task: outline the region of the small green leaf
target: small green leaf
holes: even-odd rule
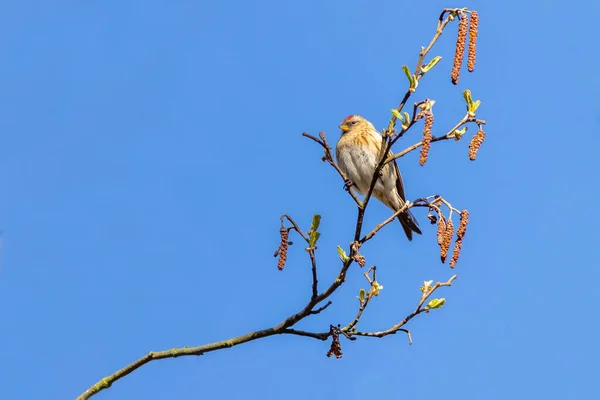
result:
[[[414,93],[416,89],[418,86],[418,81],[413,75],[413,78],[411,80],[411,85],[409,90]]]
[[[469,110],[469,115],[474,117],[477,109],[480,105],[481,104],[481,100],[476,100],[478,101],[472,102],[471,107]]]
[[[456,129],[453,133],[454,137],[456,141],[459,141],[466,132],[468,128],[469,127],[465,126],[461,129]]]
[[[397,109],[392,109],[391,111],[394,116],[402,122],[404,122],[403,117]]]
[[[313,231],[310,236],[309,239],[309,248],[314,248],[317,242],[320,237],[320,233],[315,231]]]
[[[473,101],[471,92],[470,90],[466,90],[463,92],[463,96],[467,104],[467,110],[468,114],[472,117],[475,116],[475,112],[481,103],[481,100]]]
[[[410,116],[408,112],[403,112],[404,117],[404,121],[402,125],[402,129],[408,129],[411,120]]]
[[[469,90],[464,90],[463,95],[464,98],[467,104],[468,110],[471,110],[473,102],[472,99],[471,91]]]
[[[406,76],[409,81],[410,87],[410,91],[413,93],[418,85],[418,82],[415,77],[411,72],[408,66],[404,65],[402,68]]]
[[[365,289],[363,289],[361,288],[359,292],[359,299],[361,302],[361,303],[365,301],[366,293]]]
[[[406,76],[409,81],[410,84],[411,82],[411,88],[412,86],[412,80],[414,79],[412,74],[408,66],[404,65],[403,67],[402,65],[402,70],[403,70]]]
[[[441,298],[439,299],[435,298],[435,299],[430,300],[427,306],[426,305],[427,309],[435,309],[442,308],[445,303],[445,298]]]
[[[344,250],[338,244],[337,249],[337,251],[341,260],[344,262],[346,262],[350,259],[349,258]]]
[[[441,59],[443,57],[439,56],[436,56],[426,65],[422,67],[421,68],[422,72],[425,73],[432,69]]]
[[[320,224],[321,218],[322,217],[318,214],[315,214],[313,217],[311,225],[310,231],[315,232],[318,230]]]

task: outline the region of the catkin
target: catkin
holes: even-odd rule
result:
[[[279,270],[283,270],[287,259],[287,252],[289,244],[288,240],[289,236],[289,232],[285,227],[281,227],[280,230],[281,241],[277,252],[279,256],[277,268],[278,267]]]
[[[475,68],[476,58],[476,46],[478,31],[479,17],[477,11],[472,11],[470,16],[469,31],[468,59],[467,62],[468,71],[473,72]]]
[[[468,24],[468,20],[465,15],[461,12],[459,19],[458,34],[456,44],[454,59],[451,75],[452,84],[457,85],[459,81],[460,71],[463,61],[464,57],[465,47],[467,36]]]
[[[432,112],[428,112],[425,116],[425,122],[424,124],[422,144],[420,155],[420,160],[419,162],[422,167],[426,163],[429,151],[431,146],[432,134],[432,126],[434,121],[434,117]]]
[[[468,155],[470,160],[473,161],[476,159],[477,153],[480,147],[484,141],[485,139],[485,132],[481,129],[478,130],[478,131],[472,138],[469,145],[469,151]]]

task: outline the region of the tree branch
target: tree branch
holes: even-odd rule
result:
[[[367,294],[364,300],[359,297],[360,305],[358,312],[353,321],[351,322],[345,327],[340,330],[343,332],[348,332],[352,330],[356,325],[359,321],[364,311],[375,293],[373,289],[373,282],[376,282],[376,266],[372,266],[371,268],[364,273],[364,275],[369,282],[371,286],[371,288]],[[373,270],[373,281],[369,277],[369,272]]]
[[[364,274],[372,285],[367,296],[359,296],[361,303],[355,318],[344,328],[332,326],[325,332],[311,332],[291,328],[308,316],[320,313],[332,305],[331,300],[320,307],[315,308],[330,297],[345,281],[348,270],[355,260],[364,267],[365,259],[359,252],[361,245],[371,239],[385,226],[411,207],[420,206],[431,206],[426,198],[406,203],[403,207],[377,226],[361,239],[362,227],[365,213],[377,181],[385,164],[391,162],[423,145],[421,141],[395,155],[389,156],[392,147],[419,119],[418,109],[421,104],[427,103],[429,99],[414,103],[413,116],[402,128],[399,134],[395,132],[397,116],[394,112],[386,130],[384,130],[380,156],[367,192],[362,202],[350,186],[349,181],[334,159],[332,151],[323,132],[317,137],[302,132],[302,135],[318,143],[324,150],[322,161],[327,161],[338,173],[344,181],[345,187],[357,206],[357,216],[354,239],[350,244],[350,253],[347,257],[343,252],[342,265],[336,278],[323,292],[319,293],[317,268],[315,238],[310,231],[306,233],[286,214],[281,216],[281,230],[282,242],[287,252],[287,235],[293,229],[310,245],[306,249],[311,261],[312,287],[310,299],[301,310],[291,315],[273,327],[247,333],[238,337],[199,346],[178,348],[148,353],[130,364],[103,378],[77,397],[77,400],[88,399],[151,361],[184,356],[198,356],[210,352],[232,347],[255,340],[281,334],[301,336],[322,340],[332,337],[335,344],[339,346],[338,334],[341,334],[350,340],[355,340],[357,336],[374,337],[382,337],[402,331],[406,333],[411,344],[412,342],[410,331],[402,327],[421,312],[429,312],[429,307],[422,307],[434,291],[443,286],[450,286],[456,275],[452,277],[446,282],[438,282],[423,294],[415,310],[398,323],[383,331],[373,332],[363,332],[354,330],[373,296],[377,295],[380,288],[375,279],[375,265]],[[427,47],[421,48],[413,78],[411,82],[419,80],[428,72],[421,68],[425,58],[439,38],[454,14],[464,9],[453,9],[447,8],[440,14],[435,35]],[[476,120],[468,114],[449,132],[444,136],[432,138],[432,142],[454,138],[456,129],[469,122],[486,123],[482,120]],[[396,111],[401,112],[415,91],[416,85],[406,92]],[[284,219],[292,225],[287,228],[283,227]],[[341,357],[341,347],[338,347],[339,352],[334,353],[337,357]],[[373,281],[367,275],[373,270]],[[283,256],[279,259],[285,261]]]
[[[286,219],[292,224],[292,227],[287,229],[293,229],[299,234],[300,234],[303,239],[308,243],[309,243],[309,239],[308,237],[290,216],[286,214],[283,214],[280,218],[280,219],[283,225],[283,220]]]
[[[334,160],[331,149],[332,150],[327,141],[324,132],[319,132],[320,139],[303,131],[302,136],[306,137],[314,141],[323,147],[325,155],[323,156],[322,161],[327,161],[338,173],[342,178],[346,184],[350,181],[349,180]],[[348,187],[348,192],[358,206],[361,202],[356,195],[352,192],[350,187]]]
[[[435,137],[432,138],[431,143],[451,139],[456,139],[455,132],[464,125],[471,122],[475,122],[479,125],[485,125],[487,121],[483,120],[477,119],[473,116],[470,117],[468,113],[460,121],[443,136]],[[385,160],[385,164],[389,163],[397,159],[402,157],[420,147],[424,144],[422,141],[417,143],[390,157]]]
[[[108,388],[116,381],[128,375],[151,361],[169,358],[175,358],[183,356],[199,356],[209,352],[229,348],[251,341],[277,334],[293,334],[303,336],[317,337],[317,335],[310,335],[300,331],[287,330],[282,328],[278,329],[272,328],[251,332],[234,338],[209,344],[194,347],[174,348],[173,349],[149,353],[123,368],[110,375],[105,377],[89,388],[77,397],[76,400],[84,400],[88,399],[99,392]]]
[[[289,328],[308,316],[316,314],[327,308],[331,302],[316,310],[313,308],[329,297],[345,280],[347,271],[354,260],[348,259],[343,265],[336,279],[323,293],[315,295],[316,278],[313,282],[313,296],[302,310],[290,316],[274,327],[248,333],[231,339],[194,347],[175,348],[168,350],[149,353],[125,367],[102,379],[78,396],[76,400],[85,400],[105,389],[109,388],[114,382],[126,376],[151,361],[167,358],[175,358],[183,356],[198,356],[213,351],[236,346],[251,341],[278,334],[289,334],[315,338],[321,340],[326,340],[330,333],[314,333],[290,329]],[[284,214],[281,219],[287,219],[298,233],[308,242],[308,237],[288,215]],[[350,248],[357,252],[357,245],[353,244]],[[314,276],[316,275],[316,262],[313,266]],[[309,253],[314,259],[314,248]]]
[[[309,248],[308,250],[311,261],[312,281],[312,295],[311,299],[315,299],[318,295],[318,281],[317,272],[316,259],[314,251],[314,248]]]
[[[392,114],[388,128],[384,133],[385,138],[381,151],[379,163],[375,169],[371,183],[363,201],[358,208],[358,215],[354,240],[358,242],[361,235],[362,225],[366,208],[371,197],[375,186],[383,167],[386,163],[386,158],[392,147],[416,122],[417,118],[417,108],[419,103],[415,103],[412,120],[409,125],[394,137],[394,129],[397,119],[396,114]],[[424,59],[442,34],[445,27],[452,19],[451,14],[461,9],[451,9],[447,8],[442,11],[438,20],[438,25],[434,36],[429,44],[426,48],[422,48],[418,59],[414,77],[417,82],[427,73],[420,68]],[[395,110],[400,113],[411,96],[415,92],[415,88],[409,88],[406,92],[400,104]],[[449,13],[447,17],[444,20],[445,13]]]
[[[451,286],[452,282],[457,278],[457,275],[453,275],[447,282],[437,282],[428,292],[424,293],[415,310],[398,323],[383,331],[373,332],[361,332],[357,331],[353,332],[348,332],[349,335],[356,336],[360,336],[382,338],[388,335],[397,333],[399,331],[403,331],[410,335],[410,332],[401,328],[413,318],[423,312],[429,312],[428,308],[422,308],[423,305],[428,298],[440,287],[447,286]],[[412,340],[409,335],[409,339],[412,343]]]

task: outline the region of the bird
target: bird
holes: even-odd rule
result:
[[[358,115],[350,115],[343,120],[339,126],[342,132],[336,146],[336,158],[338,165],[349,181],[346,186],[354,186],[361,195],[365,195],[369,189],[375,169],[378,163],[382,144],[382,136],[368,120]],[[371,195],[395,212],[399,210],[406,202],[405,192],[402,177],[395,159],[384,166]],[[409,209],[397,216],[409,241],[413,239],[413,233],[422,234],[416,219]],[[389,151],[387,157],[393,156],[393,152]]]

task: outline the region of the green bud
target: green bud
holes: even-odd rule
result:
[[[350,259],[349,258],[344,250],[338,244],[337,249],[337,251],[341,260],[344,262],[346,262]]]
[[[411,72],[408,66],[404,65],[402,68],[409,81],[410,87],[409,91],[414,92],[417,86],[418,86],[418,82],[415,77]]]
[[[402,65],[402,70],[403,70],[406,76],[409,81],[409,83],[412,82],[413,76],[408,66],[404,65],[403,67]]]
[[[430,300],[427,306],[425,307],[428,309],[437,309],[442,308],[445,303],[445,298],[441,298],[439,299],[435,298],[435,299]]]
[[[456,129],[453,133],[453,137],[454,137],[456,141],[459,141],[466,132],[468,128],[466,127],[468,126],[465,126],[461,129]]]
[[[404,122],[403,116],[400,113],[397,109],[392,109],[391,111],[394,116],[402,122]]]
[[[443,57],[439,56],[436,56],[426,65],[422,67],[421,68],[422,72],[425,73],[432,69],[441,59]]]
[[[317,242],[320,237],[320,233],[315,231],[313,231],[310,236],[309,239],[309,248],[311,248],[315,247]]]
[[[313,217],[310,230],[314,232],[316,232],[318,229],[320,224],[321,218],[322,217],[318,214],[315,214]]]

